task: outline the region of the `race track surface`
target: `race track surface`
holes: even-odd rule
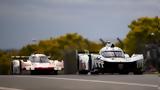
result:
[[[0,78],[0,90],[160,90],[159,86],[160,82],[160,77],[159,77],[156,75],[1,75]]]

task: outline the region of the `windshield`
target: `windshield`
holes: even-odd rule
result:
[[[106,58],[115,57],[124,57],[124,55],[122,51],[103,51],[101,54],[102,56]]]
[[[36,57],[38,56],[34,56],[31,58],[31,62],[36,63],[47,63],[49,61],[47,57],[46,56],[42,56]]]

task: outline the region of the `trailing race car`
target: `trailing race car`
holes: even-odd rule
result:
[[[143,54],[133,54],[130,58],[128,54],[124,53],[124,52],[121,48],[113,46],[115,45],[108,42],[107,41],[107,45],[100,50],[99,53],[100,54],[89,53],[89,51],[88,51],[84,53],[77,52],[78,68],[78,72],[81,74],[85,74],[89,73],[93,74],[104,73],[113,73],[128,74],[129,72],[133,72],[135,74],[142,74],[144,66],[143,68],[144,61]]]
[[[55,60],[49,60],[49,56],[47,56],[43,54],[33,54],[30,56],[12,56],[11,67],[12,74],[41,74],[39,73],[48,74],[58,74],[58,71],[63,69],[63,61],[59,62],[61,61]]]

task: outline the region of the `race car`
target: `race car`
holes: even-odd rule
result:
[[[110,42],[107,42],[106,46],[102,48],[99,52],[99,54],[91,53],[88,51],[83,52],[85,53],[79,52],[77,51],[77,66],[79,74],[88,74],[86,73],[94,74],[103,73],[101,74],[108,73],[112,73],[127,74],[131,72],[133,72],[135,74],[143,74],[144,70],[144,59],[143,54],[134,54],[130,57],[128,54],[124,53],[124,52],[121,48],[117,47],[115,47],[115,45]]]
[[[11,67],[12,74],[58,74],[58,71],[63,69],[63,61],[53,60],[49,60],[49,56],[47,56],[43,54],[33,54],[29,56],[12,56]]]

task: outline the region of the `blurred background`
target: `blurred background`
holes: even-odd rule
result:
[[[0,74],[10,74],[10,66],[11,56],[16,55],[29,55],[33,53],[43,53],[47,55],[50,55],[52,59],[65,60],[69,60],[74,62],[74,58],[70,57],[65,58],[65,55],[71,54],[76,50],[82,50],[86,49],[92,52],[98,52],[104,45],[102,41],[106,41],[108,40],[114,42],[117,46],[121,47],[124,51],[130,55],[134,53],[143,53],[145,57],[145,66],[146,72],[155,72],[160,71],[160,15],[160,0],[120,0],[122,1],[116,0],[26,0],[0,0]]]

